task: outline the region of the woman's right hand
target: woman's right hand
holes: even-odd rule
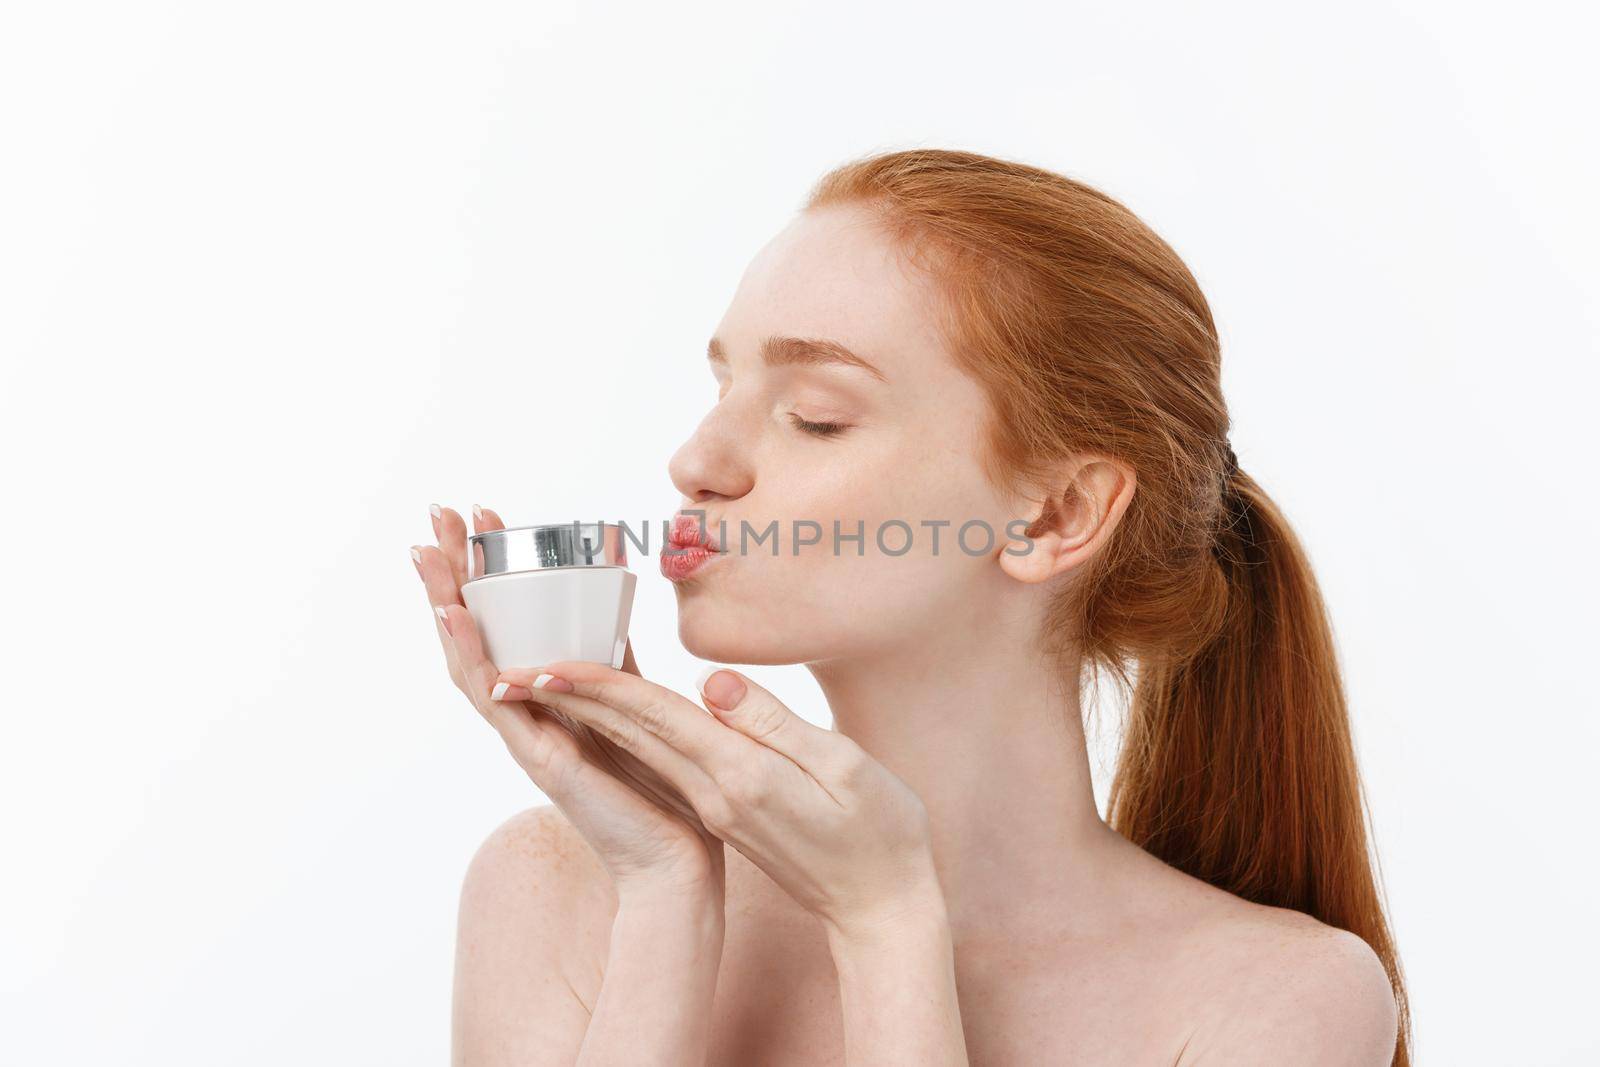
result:
[[[724,899],[724,845],[704,827],[692,806],[654,770],[589,727],[534,702],[493,700],[498,668],[488,660],[477,626],[461,597],[461,586],[468,580],[466,524],[452,508],[431,508],[438,545],[412,547],[412,554],[424,583],[451,679],[500,735],[516,762],[582,834],[610,874],[620,899],[675,897]],[[474,508],[475,532],[505,528],[502,520],[490,509]],[[621,669],[639,675],[629,642]]]

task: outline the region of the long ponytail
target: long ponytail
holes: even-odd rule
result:
[[[1409,1017],[1403,978],[1372,870],[1362,794],[1331,626],[1308,559],[1281,513],[1248,475],[1237,471],[1224,488],[1225,520],[1217,532],[1216,554],[1228,584],[1228,606],[1220,632],[1188,656],[1152,657],[1141,665],[1133,691],[1126,737],[1109,798],[1109,822],[1124,836],[1178,869],[1258,904],[1294,909],[1362,937],[1386,966],[1405,1032],[1397,1042],[1395,1067],[1409,1064]]]
[[[991,408],[984,461],[994,483],[1011,490],[1036,485],[1060,457],[1090,451],[1118,457],[1137,471],[1137,490],[1112,538],[1051,605],[1045,643],[1063,666],[1095,681],[1108,672],[1128,699],[1128,726],[1107,809],[1111,827],[1165,862],[1246,900],[1300,911],[1364,938],[1388,971],[1401,1020],[1392,1067],[1410,1065],[1410,1019],[1405,987],[1368,847],[1365,808],[1331,628],[1306,555],[1279,509],[1232,457],[1216,327],[1199,285],[1175,251],[1121,203],[1081,182],[1026,164],[963,151],[915,149],[871,155],[839,166],[816,182],[803,208],[870,207],[911,267],[923,271],[939,295],[934,310],[952,355],[983,386]]]

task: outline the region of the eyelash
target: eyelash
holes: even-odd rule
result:
[[[789,417],[794,426],[803,432],[816,437],[825,438],[835,437],[844,432],[848,427],[844,424],[837,422],[811,422],[800,417],[796,414],[790,413]]]

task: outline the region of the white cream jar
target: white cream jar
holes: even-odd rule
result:
[[[627,569],[621,528],[613,523],[574,523],[520,527],[476,533],[469,538],[469,578],[461,588],[462,598],[481,633],[489,660],[498,668],[532,668],[563,660],[602,662],[619,669],[622,665],[637,576]]]

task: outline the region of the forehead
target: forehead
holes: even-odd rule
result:
[[[801,213],[758,251],[742,276],[737,291],[716,334],[741,353],[753,353],[761,337],[779,335],[831,339],[842,343],[881,369],[896,386],[926,375],[955,370],[937,330],[932,282],[909,267],[871,214],[860,207],[833,207]]]

